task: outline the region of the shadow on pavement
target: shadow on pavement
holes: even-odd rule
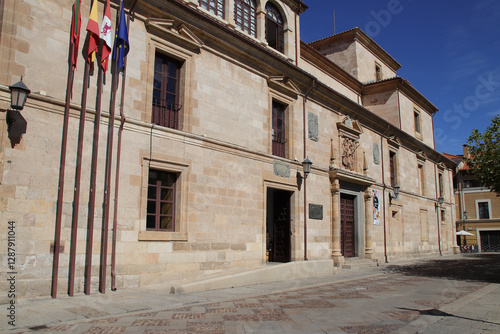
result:
[[[441,311],[437,309],[420,310],[416,309],[403,308],[399,308],[399,309],[408,311],[417,312],[421,315],[427,315],[443,317],[452,317],[466,320],[473,321],[490,324],[495,325],[500,325],[500,323],[487,321],[485,320],[469,318],[470,317],[464,317],[455,315]]]
[[[385,269],[386,272],[393,273],[399,273],[410,276],[415,276],[437,278],[443,278],[455,280],[462,280],[475,281],[489,283],[500,283],[500,253],[481,253],[477,254],[463,254],[458,258],[449,259],[443,258],[429,260],[425,260],[421,263],[408,265],[388,265]]]

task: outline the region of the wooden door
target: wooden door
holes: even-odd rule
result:
[[[354,198],[346,196],[341,196],[340,202],[341,212],[341,249],[343,257],[355,257],[355,235]]]
[[[289,262],[291,258],[290,225],[290,193],[283,191],[279,191],[274,193],[273,224],[273,241],[272,262]]]

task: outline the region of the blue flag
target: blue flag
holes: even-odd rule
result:
[[[120,8],[120,15],[119,24],[117,25],[114,44],[113,55],[113,60],[117,60],[117,69],[120,70],[124,65],[124,59],[129,51],[128,31],[125,17],[123,1],[122,0]]]

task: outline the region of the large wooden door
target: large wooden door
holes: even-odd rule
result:
[[[342,195],[340,200],[341,214],[341,250],[344,257],[355,257],[355,234],[354,197]]]
[[[272,262],[290,262],[291,257],[290,224],[290,193],[285,191],[274,191],[273,222],[273,230],[271,259]]]

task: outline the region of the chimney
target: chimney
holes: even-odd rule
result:
[[[463,157],[466,159],[470,158],[469,157],[469,146],[465,144],[463,146]]]

